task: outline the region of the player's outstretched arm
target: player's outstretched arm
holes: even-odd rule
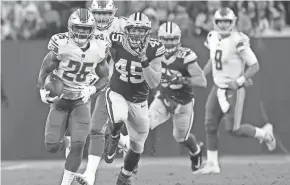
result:
[[[106,57],[102,62],[98,63],[97,67],[96,67],[95,71],[99,78],[97,82],[93,85],[96,87],[96,92],[97,92],[103,89],[108,84],[109,80],[109,66],[107,62]]]
[[[207,85],[207,79],[206,81],[205,75],[203,71],[197,62],[193,62],[193,63],[188,64],[187,69],[191,77],[187,77],[185,81],[185,83],[192,87],[201,87],[205,88]]]
[[[209,74],[212,70],[212,68],[211,59],[209,59],[205,66],[204,65],[203,72],[205,76]]]
[[[159,85],[161,78],[162,72],[161,57],[157,57],[150,61],[146,60],[141,63],[142,64],[142,68],[145,81],[146,81],[150,88],[155,88]]]
[[[50,51],[45,57],[42,63],[42,66],[41,66],[38,78],[38,86],[39,88],[43,88],[44,86],[45,80],[48,75],[55,69],[58,68],[59,62],[60,62],[57,58],[56,54]]]

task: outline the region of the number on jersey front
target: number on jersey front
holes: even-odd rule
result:
[[[93,67],[94,64],[92,63],[83,63],[76,61],[70,60],[70,61],[67,67],[68,67],[72,70],[68,71],[64,71],[63,76],[63,78],[69,81],[83,82],[86,81],[86,78],[90,71],[87,71],[87,69]]]
[[[215,63],[216,65],[215,64],[216,70],[222,70],[222,50],[217,49],[215,53]]]
[[[121,58],[115,65],[116,70],[120,73],[120,79],[125,82],[130,82],[135,84],[140,83],[142,83],[144,80],[141,63],[134,61],[130,61]]]

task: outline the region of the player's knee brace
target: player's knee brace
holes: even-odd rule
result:
[[[141,154],[142,152],[143,154],[144,148],[144,143],[143,145],[139,143],[132,141],[130,141],[130,148],[133,152]]]
[[[48,152],[52,153],[56,153],[60,151],[62,149],[61,144],[62,143],[45,143],[46,149]]]

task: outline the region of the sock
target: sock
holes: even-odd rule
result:
[[[131,175],[135,167],[138,163],[140,159],[141,154],[137,153],[136,153],[130,149],[129,150],[126,155],[124,161],[124,167],[123,169],[131,173]],[[126,173],[123,174],[127,175]]]
[[[121,170],[123,174],[127,176],[131,176],[132,174],[132,172],[125,170],[127,169],[122,168],[122,170]]]
[[[215,151],[207,150],[207,161],[212,162],[216,164],[218,164],[218,151],[217,150]]]
[[[101,159],[101,157],[100,156],[88,155],[88,161],[86,169],[87,170],[83,173],[87,175],[89,174],[90,175],[95,175],[96,172]]]
[[[119,123],[114,123],[111,133],[112,137],[114,138],[118,137],[121,131],[122,125],[123,127],[124,122],[117,122]]]
[[[71,136],[66,136],[64,140],[66,150],[65,148],[65,157],[66,159],[70,151],[70,148],[68,148],[70,145],[71,140]]]
[[[124,136],[123,134],[120,134],[120,139],[118,144],[120,148],[129,148],[130,144],[130,142],[129,135]]]
[[[264,130],[260,128],[256,127],[255,128],[255,133],[254,137],[258,139],[263,140],[264,139],[266,134]]]
[[[183,142],[184,146],[185,146],[189,149],[190,153],[194,154],[195,153],[197,152],[198,148],[197,142],[195,136],[192,134],[190,134],[188,138]]]
[[[240,127],[236,132],[235,131],[236,135],[240,136],[249,137],[255,137],[255,131],[256,133],[255,127],[249,124],[244,124],[240,125]]]
[[[64,170],[64,172],[62,180],[61,185],[71,185],[72,182],[74,178],[75,174],[75,172],[67,171],[69,170]]]

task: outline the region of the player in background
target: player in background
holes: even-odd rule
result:
[[[80,184],[84,184],[93,185],[95,181],[95,177],[104,149],[104,144],[105,140],[104,136],[108,119],[108,116],[105,103],[105,92],[106,88],[103,88],[96,98],[94,108],[90,125],[90,137],[88,161],[87,166],[85,171],[82,175],[78,174],[76,181]],[[114,16],[117,10],[114,4],[113,0],[103,0],[105,1],[98,0],[94,0],[91,5],[90,10],[94,16],[96,24],[96,28],[94,34],[98,38],[104,40],[108,38],[110,33],[115,32],[123,32],[126,22],[125,18],[119,18]],[[121,133],[120,145],[124,150],[122,151],[127,151],[128,145],[128,136],[123,136]],[[108,55],[107,60],[110,67],[110,76],[112,75],[113,67],[112,55]]]
[[[45,129],[45,144],[48,151],[54,153],[59,151],[70,145],[70,151],[66,159],[65,167],[61,185],[70,185],[81,163],[84,148],[87,137],[89,133],[89,125],[91,116],[90,107],[90,96],[104,88],[108,84],[109,78],[109,68],[106,61],[107,49],[107,42],[99,39],[95,39],[94,35],[95,23],[93,15],[89,10],[80,8],[74,11],[70,16],[68,22],[68,32],[53,35],[49,42],[48,47],[50,51],[46,56],[41,67],[38,79],[38,85],[40,89],[41,100],[45,103],[50,103],[50,110],[47,119]],[[45,80],[51,73],[59,77],[62,81],[64,85],[63,94],[61,97],[49,97],[49,92],[44,88]],[[98,76],[98,80],[92,86],[89,74],[94,73]],[[71,140],[65,139],[64,135],[67,128],[71,135]]]
[[[204,69],[205,75],[212,71],[214,84],[206,102],[205,124],[207,147],[207,161],[204,166],[204,167],[197,171],[197,173],[205,174],[210,173],[220,173],[220,169],[218,161],[218,138],[217,134],[219,124],[224,117],[225,119],[226,129],[235,136],[244,137],[252,137],[257,139],[261,142],[264,141],[267,145],[269,150],[272,151],[276,148],[276,141],[273,132],[273,128],[271,124],[267,124],[262,128],[258,128],[249,124],[241,124],[245,94],[245,83],[259,71],[259,64],[255,55],[250,47],[249,39],[246,35],[235,30],[236,17],[232,10],[228,8],[223,8],[216,11],[213,18],[214,30],[209,33],[205,44],[208,48],[210,52],[210,60]],[[244,70],[246,64],[248,66],[247,70]]]
[[[130,178],[136,165],[139,163],[140,156],[144,149],[144,145],[148,135],[150,126],[149,119],[148,103],[147,101],[150,88],[156,88],[160,82],[161,76],[161,60],[165,50],[164,45],[157,40],[151,39],[149,34],[151,27],[151,21],[143,14],[136,12],[129,16],[125,29],[125,33],[112,33],[109,37],[111,44],[111,48],[115,50],[116,54],[114,58],[114,70],[110,82],[110,88],[106,90],[106,99],[107,107],[110,119],[114,126],[105,142],[104,158],[107,163],[111,163],[113,162],[120,137],[120,130],[124,123],[128,130],[128,134],[130,138],[130,148],[124,159],[124,167],[122,168],[117,181],[117,185],[130,185],[131,181]]]
[[[181,46],[181,31],[178,25],[172,22],[165,22],[159,28],[158,33],[158,37],[165,47],[165,54],[162,58],[162,72],[161,85],[159,89],[159,95],[155,97],[149,109],[149,113],[151,128],[152,130],[169,119],[173,118],[173,136],[177,142],[188,148],[190,156],[192,172],[198,170],[202,162],[202,150],[201,145],[198,144],[194,135],[190,133],[193,124],[194,116],[194,104],[195,100],[194,96],[193,87],[200,87],[205,88],[207,83],[205,76],[197,61],[197,55],[191,49]]]

